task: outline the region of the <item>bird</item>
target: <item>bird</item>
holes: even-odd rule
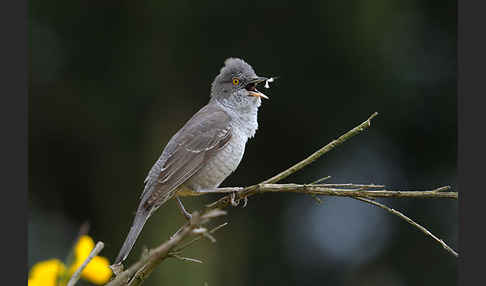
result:
[[[269,78],[257,76],[251,65],[239,58],[227,58],[219,73],[214,79],[211,85],[209,102],[190,118],[185,124],[169,141],[158,159],[150,170],[144,182],[144,189],[140,197],[140,202],[128,234],[113,265],[120,265],[127,258],[148,218],[162,205],[172,198],[176,198],[180,210],[187,220],[192,216],[184,207],[180,197],[189,195],[194,192],[201,192],[215,190],[238,166],[242,159],[247,141],[254,136],[258,126],[257,116],[262,98],[269,99],[266,95],[256,89],[258,84],[268,81]]]

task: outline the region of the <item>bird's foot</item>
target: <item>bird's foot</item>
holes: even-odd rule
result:
[[[243,207],[244,209],[247,205],[248,201],[248,197],[245,196],[243,200],[244,200]]]
[[[241,199],[236,199],[237,193],[239,192],[232,192],[230,196],[230,202],[233,207],[234,207],[238,206]],[[243,199],[243,208],[246,207],[248,200],[249,199],[245,196]]]
[[[176,197],[176,199],[178,203],[178,205],[182,215],[186,218],[186,220],[190,221],[192,217],[191,213],[188,212],[183,205],[182,202],[179,197]]]
[[[234,207],[238,206],[239,202],[239,200],[235,200],[237,192],[236,194],[236,192],[232,192],[230,196],[230,202],[233,207]]]

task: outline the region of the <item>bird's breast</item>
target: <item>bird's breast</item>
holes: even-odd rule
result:
[[[247,139],[245,135],[240,132],[234,132],[228,143],[221,149],[216,152],[216,154],[207,160],[204,165],[192,178],[187,181],[184,185],[195,191],[202,189],[210,189],[218,187],[238,166],[243,156]],[[184,195],[183,192],[178,195]]]

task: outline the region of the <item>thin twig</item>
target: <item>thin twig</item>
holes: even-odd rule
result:
[[[321,178],[310,183],[311,185],[313,184],[317,184],[322,182],[326,180],[331,178],[331,176],[328,176]],[[321,204],[322,202],[322,200],[314,194],[311,194],[311,197],[316,200],[318,204]]]
[[[444,249],[456,257],[460,255],[450,247],[442,240],[437,237],[428,230],[402,213],[385,205],[375,201],[369,199],[358,197],[353,197],[354,199],[366,202],[374,205],[384,209],[393,214],[403,219],[421,231],[428,236],[432,238],[440,244],[441,244]]]
[[[192,258],[185,257],[175,254],[170,254],[169,257],[173,257],[183,261],[193,262],[198,263],[202,263],[200,264],[204,263],[200,260]]]
[[[98,242],[97,242],[94,248],[90,253],[83,263],[76,271],[70,279],[67,285],[67,286],[71,286],[75,285],[80,278],[81,274],[84,269],[94,257],[98,255],[104,247],[104,243],[100,241]]]
[[[106,285],[111,286],[129,285],[130,286],[141,285],[154,269],[159,264],[166,258],[173,254],[172,252],[173,248],[180,244],[184,239],[194,234],[193,230],[197,228],[202,224],[206,223],[211,219],[226,214],[226,212],[218,209],[214,209],[201,214],[195,211],[192,215],[191,219],[175,234],[171,238],[154,249],[150,250],[148,254],[143,256],[142,258],[127,269],[119,274]]]
[[[359,188],[360,190],[365,189],[383,188],[385,186],[383,185],[378,185],[370,184],[372,185],[354,184],[349,184],[351,183],[345,184],[318,184],[326,179],[330,178],[330,176],[326,176],[328,177],[325,177],[310,183],[310,185],[314,185],[319,186],[333,188],[346,187]],[[319,198],[317,194],[310,194],[320,205],[322,202],[321,198]]]
[[[313,199],[317,201],[318,204],[322,204],[322,199],[320,198],[315,194],[310,194]]]
[[[202,234],[201,234],[185,244],[173,250],[173,252],[179,252],[195,243],[196,242],[204,237]],[[215,232],[228,224],[227,222],[224,223],[216,227],[209,231],[210,235],[211,234]]]
[[[311,185],[315,184],[318,184],[322,182],[331,178],[331,176],[327,176],[322,178],[321,178],[314,181],[309,184],[313,184]]]
[[[352,188],[369,189],[374,189],[383,188],[386,186],[385,185],[365,184],[354,184],[350,183],[338,184],[322,184],[312,183],[309,185],[320,186],[318,187],[337,188],[348,187]]]
[[[303,168],[334,148],[343,143],[354,136],[360,133],[371,126],[371,119],[372,119],[379,114],[375,112],[365,121],[359,125],[338,138],[339,139],[334,140],[311,155],[305,159],[292,166],[284,171],[262,182],[262,184],[266,184],[275,183],[287,177]]]

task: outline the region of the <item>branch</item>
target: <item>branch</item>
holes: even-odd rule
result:
[[[95,246],[83,263],[76,271],[70,279],[68,283],[67,282],[67,286],[74,286],[80,278],[81,274],[84,269],[94,257],[98,255],[104,247],[104,243],[100,241],[95,245]]]
[[[241,196],[242,198],[269,192],[289,192],[316,195],[331,196],[356,197],[371,197],[376,198],[380,197],[389,198],[443,198],[458,199],[458,193],[449,191],[450,186],[446,186],[434,189],[435,190],[417,191],[400,191],[383,189],[384,185],[343,184],[321,184],[317,185],[307,184],[259,184],[248,187],[246,193]],[[199,193],[199,195],[203,195],[211,193],[232,193],[241,191],[242,189],[238,187],[232,188],[220,188],[213,192],[209,192]],[[351,189],[339,188],[341,187],[351,187]],[[212,207],[211,203],[208,207]]]
[[[384,209],[393,214],[403,219],[421,231],[428,236],[429,236],[442,245],[442,247],[456,257],[460,255],[450,247],[442,240],[437,237],[424,227],[414,221],[402,213],[387,206],[378,202],[371,200],[363,198],[356,198],[355,199],[369,203]]]
[[[184,249],[190,246],[204,237],[206,236],[203,234],[197,237],[185,244],[172,251],[174,253],[178,253],[182,251]],[[207,234],[212,234],[221,228],[227,225],[228,223],[226,222],[212,229],[211,231],[207,232]]]
[[[186,238],[195,235],[203,235],[204,232],[194,232],[201,224],[205,224],[211,219],[226,214],[226,212],[217,209],[213,209],[203,214],[196,212],[193,213],[191,219],[167,241],[156,248],[150,251],[128,269],[120,273],[105,286],[128,285],[133,286],[142,284],[148,275],[153,271],[155,267],[168,257],[173,257],[175,253],[171,251]],[[118,272],[120,269],[113,269],[113,272]]]
[[[316,184],[330,177],[322,178],[310,184],[274,184],[300,170],[320,157],[371,126],[371,120],[379,114],[375,112],[367,120],[315,152],[310,156],[276,175],[258,184],[243,188],[241,187],[219,188],[212,191],[198,192],[193,192],[189,195],[199,196],[203,195],[229,193],[206,207],[202,212],[193,212],[191,220],[181,227],[170,239],[151,251],[122,273],[120,269],[113,269],[116,277],[106,285],[112,286],[119,285],[141,285],[154,268],[166,258],[171,257],[193,262],[202,262],[196,259],[180,256],[180,252],[205,236],[213,242],[216,240],[210,235],[227,224],[225,223],[209,231],[199,228],[201,224],[207,223],[212,218],[226,213],[220,209],[227,208],[230,204],[235,205],[242,199],[247,200],[249,196],[271,192],[290,192],[308,194],[314,197],[318,195],[349,197],[381,207],[407,221],[438,242],[448,251],[457,257],[457,253],[426,229],[403,214],[384,205],[366,198],[441,198],[458,199],[458,193],[449,191],[451,187],[445,186],[433,190],[417,191],[404,191],[386,190],[384,185],[342,184]],[[181,246],[179,246],[185,239],[193,235],[198,236]]]
[[[349,139],[360,133],[371,126],[371,119],[372,119],[379,114],[375,112],[364,122],[359,125],[338,138],[339,139],[334,140],[311,155],[305,159],[294,165],[282,172],[262,182],[262,184],[266,184],[275,183],[287,177],[303,168],[334,148],[343,143]]]

